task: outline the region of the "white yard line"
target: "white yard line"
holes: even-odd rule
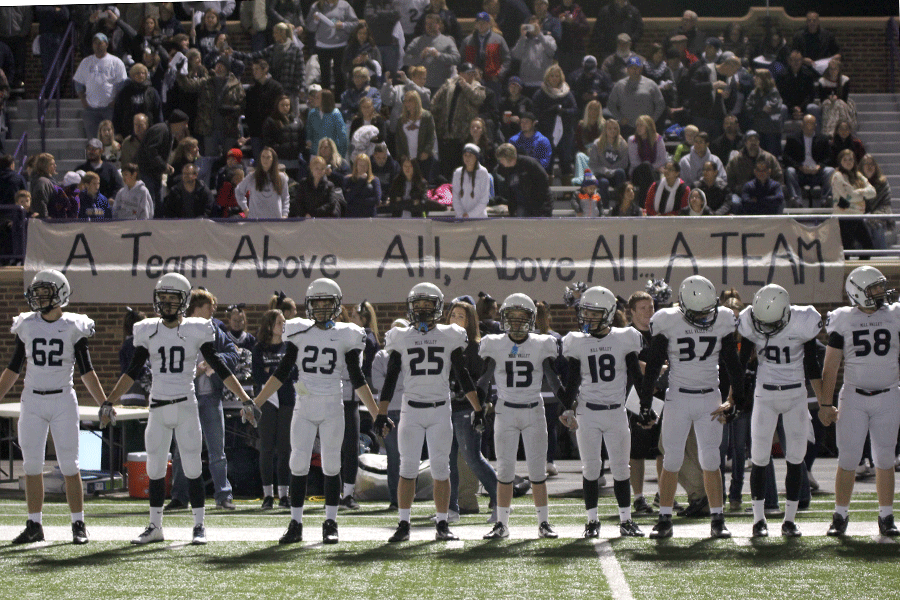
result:
[[[608,540],[597,540],[594,544],[598,555],[602,572],[606,578],[614,600],[633,600],[633,596],[620,564],[615,555],[612,547]]]

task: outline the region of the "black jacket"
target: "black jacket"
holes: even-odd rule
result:
[[[247,90],[245,104],[246,108],[245,117],[248,132],[250,137],[261,137],[263,132],[263,125],[265,121],[275,110],[277,100],[284,92],[283,86],[271,77],[269,77],[261,84],[255,81]]]
[[[168,157],[172,149],[172,136],[167,123],[163,122],[151,126],[145,134],[137,153],[136,159],[141,179],[149,177],[159,180],[166,171]]]
[[[524,217],[552,217],[552,198],[550,192],[549,179],[547,173],[536,159],[522,155],[518,155],[516,165],[508,168],[498,164],[495,172],[503,179],[502,185],[496,186],[507,201],[510,216],[517,216],[520,202],[524,208]]]
[[[314,187],[312,175],[301,180],[298,185],[296,198],[291,198],[289,217],[304,217],[308,214],[315,218],[337,218],[342,216],[343,210],[343,197],[332,181],[325,177],[320,180],[318,185]]]
[[[805,159],[805,145],[802,131],[793,134],[787,137],[785,146],[782,158],[785,168],[792,167],[800,171]],[[813,160],[821,166],[824,166],[828,159],[830,150],[829,139],[825,136],[821,134],[815,134],[812,140],[811,152]]]
[[[164,218],[190,218],[207,217],[211,215],[214,202],[213,194],[206,185],[197,180],[196,186],[193,192],[188,192],[181,183],[172,188],[164,202]]]
[[[161,103],[159,95],[156,89],[150,85],[149,79],[141,84],[129,79],[116,97],[114,104],[113,126],[115,131],[125,137],[133,134],[133,119],[136,114],[142,113],[147,116],[150,125],[160,122],[162,116],[161,111]]]

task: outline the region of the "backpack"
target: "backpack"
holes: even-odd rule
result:
[[[65,188],[54,184],[52,194],[48,201],[47,206],[48,216],[51,218],[77,218],[79,214],[80,203],[79,198],[79,191],[76,186],[71,186],[71,192]]]

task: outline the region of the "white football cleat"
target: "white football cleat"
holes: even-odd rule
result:
[[[132,544],[141,545],[164,541],[163,531],[162,528],[151,523],[139,536],[131,541]]]

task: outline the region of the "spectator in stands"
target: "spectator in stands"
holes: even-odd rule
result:
[[[697,189],[703,191],[706,199],[707,205],[715,215],[729,215],[733,210],[733,201],[732,194],[728,189],[726,183],[722,181],[718,178],[718,170],[714,162],[706,162],[703,167],[702,176],[698,184]]]
[[[786,68],[791,48],[788,44],[780,29],[776,27],[767,27],[764,35],[754,51],[754,55],[751,61],[751,68],[767,68],[771,70],[776,78]]]
[[[81,101],[83,109],[82,117],[87,138],[96,137],[100,121],[113,118],[113,108],[116,96],[126,80],[125,67],[121,59],[107,52],[109,41],[106,35],[99,33],[92,40],[93,53],[82,59],[73,77],[76,91]]]
[[[273,27],[274,44],[260,51],[248,54],[235,52],[232,58],[236,57],[245,60],[265,59],[269,67],[269,75],[282,86],[283,92],[291,98],[292,104],[292,113],[295,118],[299,115],[299,106],[297,98],[303,87],[305,65],[302,49],[293,43],[291,26],[284,22],[280,22]]]
[[[554,40],[558,49],[562,39],[562,28],[561,21],[555,16],[549,13],[549,9],[548,0],[535,0],[533,4],[534,12],[533,16],[537,19],[537,23],[542,33],[549,34]]]
[[[504,179],[504,196],[507,201],[510,216],[523,217],[552,217],[552,198],[550,193],[549,178],[546,171],[538,161],[528,156],[518,155],[516,148],[511,144],[507,143],[500,146],[497,151],[497,157],[498,161],[497,174]]]
[[[353,72],[356,67],[366,67],[370,74],[370,83],[374,85],[381,80],[381,75],[383,71],[382,58],[368,25],[364,20],[360,20],[350,37],[345,51],[341,67],[345,79],[352,79]]]
[[[575,212],[577,217],[598,217],[603,216],[604,210],[604,199],[597,191],[599,182],[589,169],[585,171],[580,183],[578,191],[572,194],[570,202]]]
[[[225,182],[233,179],[231,170],[235,168],[242,168],[243,153],[240,148],[232,148],[225,154],[225,164],[217,170],[212,187],[214,191],[220,189]]]
[[[139,113],[146,115],[154,124],[162,120],[161,101],[157,90],[150,85],[147,67],[141,63],[135,63],[129,71],[129,78],[124,84],[115,99],[112,121],[115,129],[124,135],[131,135],[134,116]]]
[[[667,40],[668,46],[664,45],[666,51],[667,61],[671,58],[678,61],[681,66],[686,70],[699,61],[698,55],[688,50],[687,46],[688,42],[687,36],[680,34],[670,36]],[[677,71],[674,67],[674,62],[669,62],[670,67],[676,76],[676,82],[680,82],[681,80]]]
[[[733,20],[728,22],[722,34],[722,52],[730,51],[744,63],[749,59],[750,47],[749,39],[745,34],[743,25],[739,22]]]
[[[39,218],[39,214],[31,210],[32,199],[30,191],[26,190],[19,190],[15,196],[15,204],[22,207],[26,215],[26,218]]]
[[[628,148],[630,179],[635,185],[639,198],[644,199],[650,186],[659,176],[667,160],[667,154],[663,137],[656,131],[654,119],[648,115],[642,115],[637,118],[635,133],[628,138]]]
[[[238,185],[235,191],[236,200],[243,211],[251,218],[266,218],[270,219],[287,218],[289,209],[288,188],[288,180],[287,175],[280,171],[278,157],[272,148],[265,147],[262,151],[253,171]],[[249,191],[249,199],[245,198]]]
[[[261,58],[256,58],[252,64],[253,83],[246,89],[245,96],[246,102],[245,119],[247,135],[250,142],[253,158],[258,160],[260,151],[264,145],[263,138],[263,125],[268,117],[276,110],[278,99],[284,95],[284,87],[269,74],[269,65],[267,61]]]
[[[23,177],[16,172],[15,165],[15,161],[13,155],[5,154],[0,157],[0,205],[11,205],[15,203],[15,196],[18,191],[26,189],[26,183]]]
[[[784,185],[784,175],[780,164],[775,156],[761,147],[759,134],[753,130],[749,130],[745,137],[745,146],[740,151],[733,154],[726,167],[727,187],[734,196],[734,200],[738,201],[745,185],[754,177],[756,163],[761,160],[765,161],[769,167],[769,176],[780,184]]]
[[[367,97],[371,99],[376,110],[380,110],[381,104],[380,93],[376,87],[369,85],[370,79],[370,72],[366,67],[358,66],[353,69],[352,84],[346,89],[341,97],[341,113],[346,123],[351,121],[353,117],[359,110],[359,102],[363,97]]]
[[[144,181],[140,180],[138,166],[132,163],[127,163],[122,166],[122,177],[124,184],[115,197],[112,214],[114,219],[135,219],[139,220],[152,219],[154,215],[154,202]]]
[[[601,69],[610,79],[614,83],[620,81],[628,75],[627,70],[628,62],[630,58],[635,57],[641,58],[632,50],[632,43],[629,34],[625,33],[620,33],[617,38],[616,50],[605,58],[602,64]]]
[[[866,154],[859,163],[860,171],[873,187],[876,193],[874,198],[866,201],[866,214],[883,215],[892,214],[891,188],[887,179],[883,174],[875,158],[870,154]],[[886,235],[894,230],[895,224],[893,220],[881,219],[867,219],[866,223],[875,249],[884,249],[888,246]]]
[[[818,73],[810,66],[803,63],[803,57],[800,51],[795,49],[790,52],[786,69],[776,78],[777,87],[786,108],[788,118],[800,121],[805,113],[816,117],[817,122],[821,122],[821,107],[815,104],[815,84],[819,77]]]
[[[520,118],[521,131],[509,139],[509,143],[515,147],[518,154],[530,157],[534,159],[549,173],[552,157],[552,146],[550,142],[541,132],[536,129],[537,120],[534,114],[530,113],[524,113]]]
[[[424,203],[426,197],[427,183],[420,173],[417,161],[407,156],[401,156],[399,161],[400,165],[400,171],[396,177],[391,183],[387,198],[392,216],[405,218],[425,216]]]
[[[67,6],[35,6],[33,12],[35,18],[39,24],[38,30],[42,71],[42,78],[46,80],[50,68],[62,42],[62,38],[69,24],[71,15],[70,10]]]
[[[366,23],[370,28],[371,34],[382,58],[382,67],[384,72],[396,72],[399,68],[402,50],[395,35],[395,28],[400,20],[400,14],[402,6],[400,0],[367,0],[365,4],[364,15]]]
[[[785,201],[781,185],[770,177],[771,172],[769,162],[761,157],[754,166],[754,178],[745,184],[742,191],[740,204],[735,206],[735,213],[749,215],[768,215],[783,214]]]
[[[482,70],[484,86],[491,88],[495,94],[500,95],[502,88],[502,82],[511,65],[511,57],[507,40],[506,29],[503,36],[491,30],[491,16],[486,12],[481,12],[476,15],[474,23],[474,32],[464,39],[461,45],[461,56],[464,62]],[[525,15],[524,19],[514,24],[515,33],[511,39],[518,39],[520,24],[526,22],[529,15]],[[491,2],[499,5],[499,0],[486,0],[486,3]],[[505,0],[509,2],[521,3],[521,0]],[[461,154],[458,150],[452,155],[457,157]],[[513,15],[505,15],[511,22]],[[462,66],[457,71],[462,74]]]
[[[336,97],[341,98],[345,88],[345,80],[342,70],[343,57],[351,34],[359,21],[354,10],[346,0],[317,0],[312,6],[306,20],[306,29],[315,35],[315,54],[317,54],[321,71],[321,82],[323,89],[331,89]]]
[[[173,169],[173,173],[168,179],[167,183],[170,188],[177,184],[180,180],[183,167],[188,164],[196,165],[200,155],[199,142],[196,138],[190,137],[186,137],[179,142],[169,159],[169,163]]]
[[[754,88],[748,96],[745,105],[744,117],[750,128],[759,132],[761,147],[776,156],[780,156],[782,149],[781,143],[783,126],[783,107],[781,95],[774,83],[771,72],[767,69],[759,68],[754,72]]]
[[[679,212],[680,216],[712,216],[713,212],[707,204],[707,200],[704,192],[698,188],[693,188],[690,192],[688,199],[688,205]]]
[[[332,91],[313,84],[309,89],[308,103],[310,108],[307,117],[306,128],[307,148],[318,150],[321,139],[328,138],[333,140],[341,154],[346,154],[348,147],[348,139],[345,122],[340,112],[336,107],[334,95]]]
[[[291,110],[291,99],[286,95],[282,95],[277,99],[276,108],[264,122],[262,130],[262,141],[264,146],[272,147],[278,155],[289,161],[296,161],[305,147],[305,134],[303,122],[292,117]]]
[[[158,23],[161,35],[165,38],[171,38],[176,35],[181,34],[186,34],[180,20],[175,16],[172,2],[162,2],[158,3],[159,19]]]
[[[7,44],[11,49],[14,61],[14,68],[6,73],[12,89],[18,93],[18,89],[24,91],[26,60],[28,53],[28,40],[30,36],[33,14],[31,6],[2,6],[0,10],[0,42]]]
[[[341,199],[338,191],[334,184],[326,175],[327,164],[321,156],[315,156],[310,160],[309,175],[299,182],[299,191],[296,206],[290,206],[290,217],[318,218],[338,218],[342,215]]]
[[[783,155],[784,165],[787,173],[786,180],[789,187],[789,201],[792,206],[799,205],[800,198],[805,196],[810,207],[821,207],[823,199],[831,196],[831,180],[834,169],[826,164],[829,158],[829,141],[827,137],[816,132],[816,117],[808,113],[803,119],[801,131],[787,137]],[[802,197],[801,190],[806,192]]]
[[[180,181],[171,188],[164,202],[165,211],[163,216],[167,218],[188,218],[209,217],[212,213],[214,202],[213,194],[205,184],[197,179],[198,173],[197,165],[187,162],[182,168]]]
[[[101,142],[103,146],[101,156],[104,161],[112,163],[119,163],[121,156],[121,145],[116,138],[122,138],[115,133],[112,121],[108,120],[101,121],[98,131],[98,138]]]
[[[79,186],[83,172],[78,172],[68,171],[63,178],[62,185],[57,188],[48,203],[48,217],[52,219],[66,219],[77,218],[79,211]]]
[[[823,103],[823,116],[825,112],[824,103],[829,100],[833,102],[836,100],[848,101],[850,88],[849,84],[850,78],[843,73],[842,68],[843,62],[838,58],[832,58],[829,62],[827,67],[820,78],[816,81],[817,95],[818,99]],[[826,130],[830,130],[825,122]]]
[[[388,140],[388,133],[387,124],[384,119],[376,110],[372,99],[368,97],[363,97],[359,103],[359,111],[354,117],[349,127],[351,141],[355,133],[362,127],[368,125],[376,127],[378,133],[371,141],[371,143],[376,143]]]
[[[857,170],[856,160],[852,149],[843,149],[838,156],[838,165],[832,177],[832,192],[835,200],[834,205],[835,214],[858,215],[866,212],[867,204],[875,199],[877,195],[876,190],[866,177]],[[872,249],[874,245],[865,221],[856,219],[842,219],[839,221],[843,248],[852,249],[858,246],[865,250]]]
[[[626,179],[626,174],[629,168],[629,149],[628,144],[621,135],[619,125],[613,118],[605,122],[602,132],[595,141],[588,146],[588,166],[591,172],[597,177],[598,185],[598,191],[606,207],[612,206],[611,190],[618,189]]]
[[[82,54],[86,56],[92,52],[92,41],[95,35],[102,34],[108,37],[108,52],[121,58],[126,56],[137,33],[133,27],[124,20],[119,18],[121,14],[119,8],[113,5],[103,6],[90,13],[87,24],[79,30],[83,34],[81,45]],[[76,22],[80,22],[77,15]]]
[[[669,216],[678,215],[682,209],[687,206],[690,192],[690,188],[680,176],[680,166],[673,161],[667,161],[663,169],[663,177],[652,184],[647,192],[644,209],[647,216]]]
[[[519,75],[525,88],[525,94],[533,97],[536,90],[541,86],[546,71],[553,63],[557,47],[556,41],[550,34],[541,31],[537,16],[532,16],[528,23],[522,24],[520,37],[511,51],[512,58],[520,61]]]
[[[345,217],[354,218],[369,218],[376,217],[377,206],[381,203],[382,193],[380,181],[373,173],[370,159],[367,154],[363,153],[355,157],[351,174],[346,177],[344,182],[343,191],[347,206]]]
[[[701,176],[703,165],[707,162],[712,162],[717,166],[718,174],[718,178],[723,182],[727,181],[727,174],[724,166],[721,160],[710,152],[709,147],[709,135],[702,131],[695,136],[694,144],[691,151],[680,160],[680,166],[681,176],[689,185],[694,186]]]
[[[586,55],[583,59],[581,68],[574,71],[568,79],[573,82],[571,87],[580,111],[591,101],[596,100],[604,107],[607,103],[613,84],[608,75],[600,69],[598,69],[597,60],[594,56]]]
[[[573,0],[562,0],[550,13],[559,20],[562,26],[562,35],[558,46],[557,57],[560,67],[567,76],[579,67],[583,58],[587,53],[587,41],[590,31],[590,26],[582,8]]]
[[[562,68],[558,65],[553,65],[547,69],[541,87],[532,97],[539,130],[552,144],[552,159],[557,159],[564,185],[569,184],[574,168],[574,136],[577,106],[573,95],[566,81]]]
[[[622,33],[628,34],[633,44],[637,45],[643,35],[643,21],[639,10],[627,0],[613,0],[600,8],[591,36],[591,49],[597,52],[599,56],[607,56],[615,51],[617,36]]]
[[[223,183],[219,186],[215,205],[212,216],[218,218],[245,217],[236,199],[235,192],[236,188],[243,180],[245,176],[243,168],[239,166],[235,166],[227,169]]]
[[[427,29],[427,19],[428,15],[435,14],[441,19],[440,27],[441,32],[453,39],[457,46],[463,39],[462,31],[458,22],[456,15],[448,6],[446,0],[430,0],[423,13],[422,17],[416,25],[414,36],[418,37],[425,33]]]
[[[133,60],[139,60],[145,48],[157,49],[162,47],[168,36],[164,36],[161,31],[156,16],[149,14],[144,16],[136,30],[135,35],[130,40],[128,51]]]
[[[485,87],[477,79],[477,68],[466,61],[459,66],[457,76],[445,82],[433,97],[431,112],[434,119],[438,141],[438,154],[441,158],[441,174],[446,180],[450,180],[459,160],[461,159],[463,143],[468,135],[470,122],[479,115],[479,110],[486,97]],[[480,23],[485,21],[476,21],[476,26]],[[487,42],[494,38],[487,37]],[[476,32],[471,35],[481,35]]]
[[[349,162],[344,159],[337,149],[335,142],[329,138],[321,138],[317,151],[317,156],[321,157],[325,162],[326,166],[326,175],[334,184],[336,189],[340,190],[343,184],[344,178],[351,172],[351,166]]]
[[[529,8],[523,0],[484,0],[482,4],[483,10],[492,20],[492,26],[496,26],[496,32],[501,35],[508,47],[514,44],[518,38],[520,25],[527,22],[531,15]],[[476,65],[484,71],[485,67],[470,59],[463,51],[463,59]],[[483,19],[480,12],[476,17],[476,29],[477,21]],[[467,45],[464,40],[463,46]]]
[[[509,77],[508,88],[508,95],[504,97],[499,107],[501,116],[500,131],[503,139],[508,139],[520,131],[521,131],[520,122],[521,115],[525,113],[533,113],[533,104],[532,99],[522,93],[524,86],[522,80],[517,76]]]
[[[727,115],[723,120],[723,134],[710,143],[710,151],[721,160],[722,163],[727,165],[733,152],[740,151],[744,145],[744,136],[740,131],[737,117],[733,115]]]
[[[402,156],[416,157],[420,171],[428,181],[433,181],[437,168],[434,157],[434,148],[436,144],[435,129],[435,122],[430,112],[422,109],[419,94],[413,91],[409,91],[404,94],[403,102],[404,108],[394,136],[397,153]]]
[[[223,154],[229,149],[235,146],[239,132],[239,121],[245,102],[245,92],[239,81],[230,71],[230,59],[224,56],[217,61],[213,75],[191,79],[184,75],[178,74],[177,79],[178,85],[189,92],[199,92],[199,104],[195,132],[203,137],[203,151],[205,156],[215,156]]]
[[[192,130],[196,131],[197,115],[199,108],[199,88],[190,90],[177,84],[177,76],[175,83],[165,93],[167,107],[164,107],[164,111],[180,110],[188,115]],[[179,52],[174,55],[170,62],[174,68],[175,74],[180,76],[184,68],[183,61],[187,61],[187,70],[186,77],[192,79],[202,79],[208,77],[209,71],[202,64],[202,59],[199,52],[196,48],[191,48],[183,53]],[[171,74],[166,78],[166,83],[171,82]]]
[[[730,114],[740,99],[740,93],[737,83],[733,76],[740,67],[740,60],[733,56],[718,64],[701,61],[692,67],[688,74],[687,90],[683,95],[683,106],[690,111],[691,120],[702,131],[707,131],[713,139],[721,134],[722,122],[726,114]]]
[[[390,155],[386,144],[382,142],[375,145],[372,156],[372,167],[373,173],[379,179],[382,191],[382,204],[386,203],[386,194],[390,189],[392,183],[399,173],[400,169],[399,163]]]
[[[668,37],[669,41],[673,36],[684,35],[686,39],[686,50],[698,58],[704,51],[708,35],[698,28],[698,17],[697,13],[691,10],[685,10],[682,16],[681,25],[670,33]]]
[[[410,42],[404,56],[404,64],[415,67],[420,66],[426,69],[425,87],[429,89],[431,93],[435,93],[445,81],[449,80],[452,73],[451,68],[460,62],[460,52],[453,37],[441,33],[441,16],[436,13],[425,14],[425,32]]]
[[[849,121],[842,120],[838,122],[833,131],[829,146],[829,158],[827,162],[828,166],[837,168],[839,163],[839,155],[845,149],[849,149],[853,151],[856,162],[858,163],[866,153],[863,143],[853,134]]]
[[[659,86],[647,77],[642,76],[643,62],[639,57],[634,56],[629,59],[627,67],[628,77],[615,84],[609,98],[609,110],[613,117],[619,122],[623,135],[627,137],[632,135],[635,131],[635,124],[639,116],[648,115],[655,123],[663,113],[666,107]]]
[[[85,151],[87,160],[75,168],[84,172],[92,171],[98,174],[101,181],[100,188],[100,192],[108,198],[114,197],[123,184],[121,176],[115,166],[111,163],[105,162],[102,158],[103,143],[97,138],[92,138],[87,142]]]
[[[392,80],[392,73],[385,72],[385,82],[382,86],[380,92],[383,107],[390,107],[390,115],[387,129],[392,132],[399,121],[403,110],[403,96],[408,91],[414,91],[419,94],[423,109],[430,110],[432,92],[427,86],[429,70],[422,66],[414,66],[409,69],[409,75],[401,70],[393,74],[397,80]],[[437,83],[439,87],[445,80],[442,80]]]
[[[812,67],[814,62],[832,58],[840,52],[840,48],[831,32],[821,26],[819,13],[810,10],[806,15],[806,27],[795,32],[792,42],[792,49],[797,50],[802,54],[805,63]]]
[[[487,207],[489,203],[491,183],[488,171],[479,161],[481,151],[479,147],[472,143],[467,143],[464,147],[462,160],[463,165],[455,170],[452,181],[453,187],[453,197],[452,204],[457,218],[487,218]]]
[[[602,107],[599,101],[591,100],[583,110],[583,118],[576,123],[575,134],[576,168],[576,175],[580,176],[586,166],[588,159],[588,149],[593,142],[602,134],[605,121],[602,114]]]
[[[131,135],[129,135],[122,141],[120,153],[120,164],[131,163],[135,162],[138,149],[144,136],[149,128],[149,121],[147,115],[140,113],[133,116],[132,122]]]
[[[162,100],[163,93],[169,94],[174,86],[174,81],[165,79],[169,69],[169,60],[168,53],[164,51],[158,51],[146,46],[137,59],[148,69],[148,80],[150,84],[157,92]],[[163,103],[163,118],[167,115],[169,103]]]
[[[99,191],[100,185],[100,179],[98,175],[92,171],[88,171],[81,178],[79,186],[79,207],[78,218],[89,218],[94,220],[98,220],[106,218],[111,218],[112,212],[107,198]]]
[[[469,134],[465,141],[466,144],[475,144],[479,149],[479,163],[490,172],[496,167],[496,149],[493,141],[488,134],[485,122],[482,118],[476,117],[470,124]]]
[[[645,62],[643,70],[643,75],[651,80],[658,85],[668,108],[674,107],[677,99],[675,85],[675,78],[673,73],[666,60],[666,55],[662,45],[658,43],[654,43],[649,54],[649,59]]]
[[[630,182],[625,182],[616,188],[616,200],[609,216],[616,217],[636,217],[645,215],[645,211],[639,204],[635,202],[636,196],[635,186]]]
[[[136,167],[140,173],[143,181],[153,200],[155,208],[162,214],[161,181],[162,176],[165,172],[173,175],[174,171],[168,163],[169,155],[173,147],[173,141],[183,139],[187,133],[188,125],[188,116],[180,110],[176,110],[171,113],[168,122],[155,124],[146,131],[138,149],[136,159]],[[152,210],[147,218],[152,218]]]
[[[190,31],[191,45],[199,50],[203,60],[209,54],[215,51],[215,42],[217,37],[224,29],[224,20],[220,20],[220,15],[218,11],[212,8],[208,8],[203,14],[198,27],[197,22],[192,22]]]

